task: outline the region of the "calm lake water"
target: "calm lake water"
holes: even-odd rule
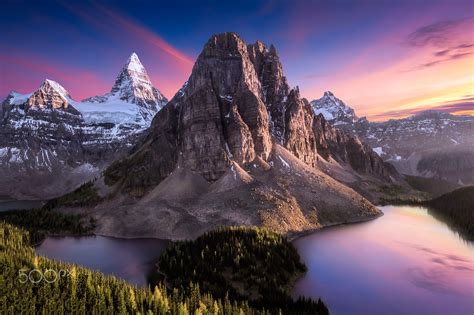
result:
[[[124,239],[99,236],[89,236],[87,237],[48,237],[41,245],[36,248],[37,253],[48,257],[66,262],[74,263],[97,270],[107,274],[112,274],[136,285],[143,286],[147,286],[147,275],[152,270],[154,261],[166,247],[169,242],[164,240],[154,239]]]
[[[0,200],[0,212],[3,211],[13,210],[24,209],[30,209],[37,208],[41,207],[44,203],[44,201],[32,200]]]
[[[474,245],[465,241],[443,223],[434,218],[423,208],[404,206],[387,206],[381,208],[385,215],[373,221],[358,224],[329,228],[297,240],[294,243],[308,268],[307,274],[297,282],[293,292],[295,296],[321,297],[333,314],[474,314]]]

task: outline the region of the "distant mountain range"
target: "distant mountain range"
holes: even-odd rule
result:
[[[363,141],[371,146],[374,151],[386,161],[394,165],[400,173],[411,175],[447,180],[460,185],[474,184],[474,116],[462,116],[436,111],[425,111],[407,118],[390,120],[385,122],[370,122],[364,117],[359,119],[356,115],[354,110],[337,98],[330,92],[326,92],[322,98],[311,102],[315,113],[320,113],[328,119],[333,125],[359,137]]]
[[[44,199],[59,196],[75,188],[80,184],[99,175],[101,170],[113,160],[119,157],[130,149],[142,135],[144,130],[149,126],[154,115],[167,103],[167,99],[153,86],[137,55],[133,53],[127,61],[110,92],[103,96],[97,96],[81,101],[75,101],[63,86],[52,80],[45,80],[36,91],[26,94],[20,94],[12,91],[2,103],[0,111],[0,195],[4,198],[33,199]]]

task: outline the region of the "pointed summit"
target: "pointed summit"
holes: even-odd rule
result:
[[[126,63],[125,68],[125,69],[141,73],[146,73],[146,71],[139,59],[137,54],[134,51],[130,56]]]
[[[323,97],[317,100],[314,100],[310,103],[316,115],[322,114],[324,118],[334,125],[338,125],[351,124],[358,120],[358,118],[355,113],[354,109],[348,106],[341,100],[334,96],[334,94],[330,91],[325,91]]]
[[[26,110],[33,109],[65,110],[75,114],[79,114],[75,108],[70,105],[71,96],[70,95],[65,88],[55,81],[48,79],[46,79],[42,84],[39,89],[34,92],[26,101]]]
[[[325,98],[326,97],[334,96],[334,94],[330,91],[325,91],[324,94]]]

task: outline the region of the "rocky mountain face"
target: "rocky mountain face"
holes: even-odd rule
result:
[[[366,143],[385,161],[395,166],[400,173],[431,178],[431,177],[445,180],[462,185],[474,183],[474,116],[456,116],[446,113],[435,111],[427,111],[402,119],[394,119],[384,122],[369,122],[365,117],[352,122],[344,117],[332,121],[333,124],[351,134],[356,135]],[[336,106],[335,102],[326,103],[328,111]],[[324,111],[326,107],[321,107],[319,111]]]
[[[329,224],[361,220],[378,215],[379,211],[363,197],[340,182],[345,180],[352,183],[369,179],[386,183],[394,180],[398,173],[355,137],[331,127],[321,115],[316,116],[307,100],[301,98],[298,89],[290,89],[285,77],[275,47],[268,48],[261,42],[248,45],[235,33],[224,33],[210,37],[196,61],[189,79],[168,104],[156,115],[145,139],[125,158],[115,162],[105,171],[104,181],[108,188],[98,185],[102,192],[108,191],[109,201],[90,209],[100,223],[98,229],[101,234],[177,238],[189,237],[220,224],[251,224],[264,225],[283,232],[301,231]]]
[[[47,80],[33,93],[23,95],[12,91],[1,105],[0,130],[0,197],[5,198],[28,199],[45,199],[61,195],[75,188],[79,185],[99,175],[100,171],[113,160],[123,155],[136,143],[150,123],[152,114],[157,111],[166,101],[143,75],[144,71],[126,70],[133,65],[137,67],[137,56],[133,54],[120,74],[118,79],[131,83],[119,85],[120,89],[116,91],[117,83],[107,99],[97,103],[90,101],[79,102],[72,99],[68,92],[59,84],[51,80]],[[146,92],[140,94],[135,91],[157,91],[150,98]],[[117,100],[114,96],[129,96],[131,97]],[[161,97],[158,102],[155,94]]]

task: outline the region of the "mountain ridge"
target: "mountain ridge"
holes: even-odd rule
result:
[[[370,122],[365,117],[352,121],[346,117],[332,120],[332,124],[360,138],[370,146],[385,161],[394,165],[400,173],[414,176],[433,177],[461,185],[474,183],[474,124],[474,117],[467,115],[456,115],[434,110],[426,110],[402,119],[392,119],[382,122]],[[325,104],[330,109],[334,108],[336,104]]]

